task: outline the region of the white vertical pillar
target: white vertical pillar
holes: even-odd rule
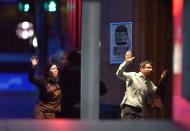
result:
[[[99,49],[100,37],[100,1],[98,0],[83,0],[82,3],[82,39],[81,68],[81,119],[86,120],[95,120],[99,119],[99,85],[100,81],[99,77],[100,53]]]

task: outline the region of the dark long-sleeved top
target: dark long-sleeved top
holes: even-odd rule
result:
[[[32,84],[36,85],[36,86],[39,90],[39,99],[35,109],[36,110],[46,113],[55,113],[60,111],[61,109],[60,103],[61,97],[61,90],[57,79],[53,79],[47,78],[48,79],[38,78],[34,76],[35,72],[35,68],[31,68],[29,72],[29,80]]]

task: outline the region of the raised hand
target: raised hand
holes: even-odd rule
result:
[[[165,79],[167,74],[168,74],[168,72],[165,68],[165,70],[163,70],[160,78],[159,83]]]
[[[34,67],[38,64],[38,60],[37,56],[32,56],[32,58],[30,60],[33,67]]]
[[[129,49],[127,52],[126,50],[125,57],[125,61],[128,63],[132,62],[132,60],[136,57],[133,57],[131,51]]]

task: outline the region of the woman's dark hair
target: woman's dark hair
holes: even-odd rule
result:
[[[50,69],[53,65],[57,65],[55,63],[51,63],[45,66],[44,67],[42,70],[42,74],[43,74],[45,78],[49,78],[49,73]],[[59,73],[58,72],[58,74],[59,74]]]

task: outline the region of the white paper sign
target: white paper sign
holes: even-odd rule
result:
[[[115,23],[111,23],[110,26],[110,64],[118,64],[122,63],[124,59],[124,55],[127,50],[131,50],[132,52],[132,22],[119,22]]]

